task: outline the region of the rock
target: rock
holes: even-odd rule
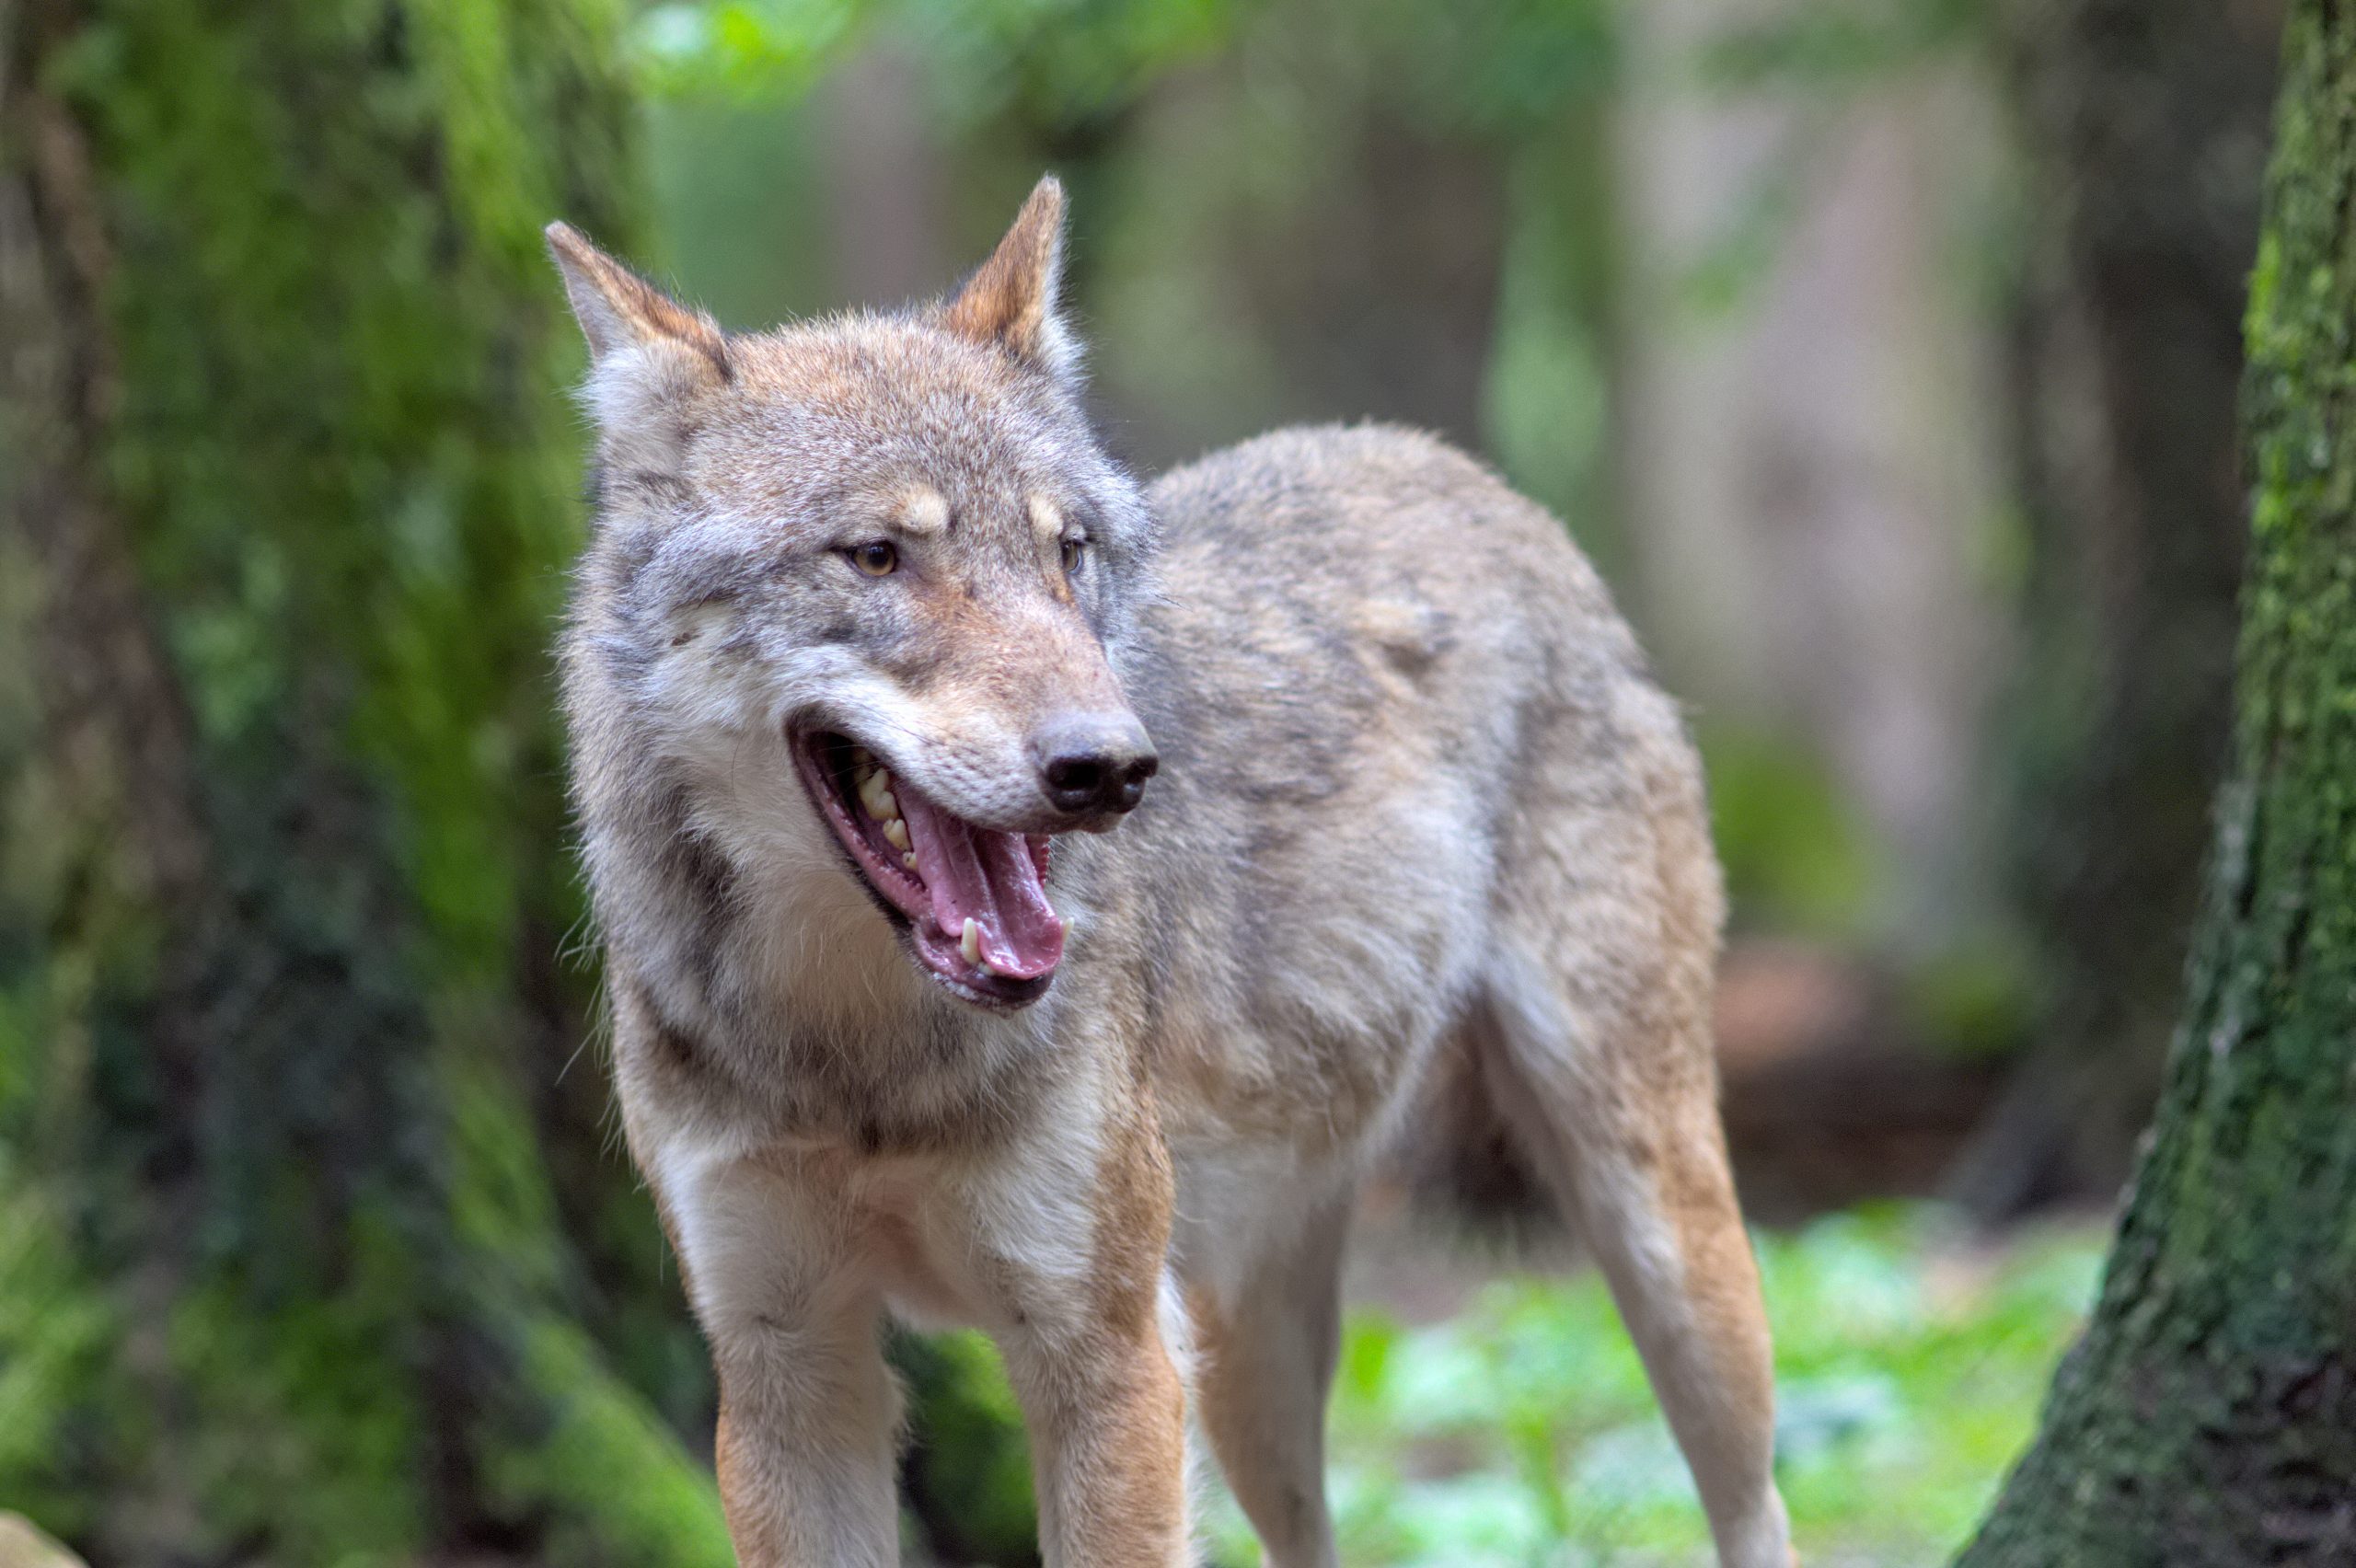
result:
[[[0,1568],[87,1568],[82,1560],[20,1515],[0,1511]]]

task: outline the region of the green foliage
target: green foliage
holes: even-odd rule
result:
[[[1886,82],[1895,74],[1985,41],[1994,18],[1991,0],[1842,0],[1798,8],[1764,21],[1737,23],[1709,43],[1698,62],[1703,80],[1725,91],[1798,86],[1820,93],[1841,94]]]
[[[2001,936],[1992,933],[1963,941],[1923,961],[1905,976],[1903,999],[1912,1033],[1938,1051],[1956,1056],[1993,1059],[2019,1048],[2031,1027],[2034,967],[2028,956]]]
[[[659,94],[752,98],[800,92],[814,80],[849,39],[868,6],[858,0],[725,0],[722,3],[653,5],[638,17],[632,35],[647,85]]]
[[[1608,318],[1614,282],[1608,171],[1595,151],[1606,122],[1599,106],[1550,136],[1533,138],[1515,155],[1508,179],[1507,221],[1494,333],[1484,390],[1484,441],[1514,487],[1553,510],[1608,578],[1624,567],[1606,478],[1610,458]]]
[[[1940,1561],[1966,1536],[2030,1430],[2054,1363],[2082,1320],[2100,1255],[2096,1237],[2079,1228],[2025,1233],[2001,1244],[1966,1240],[1940,1210],[1890,1206],[1825,1218],[1795,1234],[1755,1238],[1776,1349],[1779,1474],[1804,1558],[1893,1567]],[[1329,1482],[1345,1562],[1423,1568],[1696,1562],[1708,1547],[1705,1523],[1632,1344],[1600,1280],[1586,1271],[1565,1277],[1507,1277],[1484,1286],[1452,1318],[1414,1328],[1378,1309],[1354,1310],[1346,1323],[1332,1406]],[[908,1465],[924,1535],[953,1560],[1012,1564],[1036,1561],[1029,1471],[1018,1410],[987,1340],[962,1333],[899,1339],[893,1352],[919,1409]],[[1248,1524],[1222,1489],[1214,1492],[1206,1526],[1216,1562],[1240,1565],[1260,1561]]]
[[[751,329],[828,305],[826,207],[813,108],[804,102],[699,93],[656,97],[648,109],[647,149],[660,261],[678,264],[686,273],[681,288],[733,328]]]
[[[1244,6],[1236,0],[1006,0],[986,6],[919,0],[884,5],[869,0],[722,0],[719,3],[656,5],[641,16],[634,34],[646,80],[665,96],[775,98],[802,93],[871,29],[915,40],[935,68],[930,85],[937,105],[968,123],[1020,107],[1049,121],[1077,121],[1115,110],[1162,73],[1228,40]]]
[[[1863,924],[1867,898],[1877,881],[1874,847],[1862,834],[1860,815],[1842,795],[1820,759],[1788,737],[1727,723],[1704,721],[1696,727],[1708,777],[1715,836],[1738,921],[1820,936],[1847,937]]]
[[[1378,1312],[1354,1314],[1346,1335],[1333,1408],[1332,1487],[1345,1561],[1372,1564],[1681,1563],[1705,1554],[1709,1539],[1688,1479],[1601,1282],[1587,1275],[1491,1284],[1454,1320],[1412,1330]],[[1963,1538],[2033,1424],[2042,1387],[2091,1293],[2097,1249],[2084,1233],[2033,1236],[2001,1252],[1960,1245],[1931,1210],[1886,1209],[1822,1220],[1796,1235],[1758,1239],[1777,1355],[1779,1474],[1804,1560],[1901,1564],[1937,1562]],[[1213,1519],[1218,1558],[1241,1564],[1258,1556],[1240,1515],[1223,1500]]]
[[[663,94],[786,96],[806,87],[869,29],[884,29],[918,44],[943,78],[937,88],[970,120],[1003,112],[1018,101],[1040,118],[1077,122],[1116,110],[1169,71],[1245,42],[1280,6],[1265,0],[1004,0],[986,6],[934,0],[689,0],[647,7],[632,33],[650,86]],[[1611,0],[1484,0],[1440,14],[1426,0],[1375,0],[1367,4],[1298,7],[1363,78],[1380,76],[1437,118],[1491,133],[1519,134],[1551,123],[1565,102],[1605,91],[1618,69],[1617,17]]]

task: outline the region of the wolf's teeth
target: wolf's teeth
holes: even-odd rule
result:
[[[904,869],[912,872],[916,871],[918,868],[918,858],[911,852],[906,852],[901,855],[901,863]]]
[[[960,944],[961,954],[969,964],[978,965],[981,962],[980,933],[977,920],[969,917],[964,919]]]
[[[896,815],[884,822],[883,835],[894,847],[905,851],[911,847],[911,842],[905,821]]]
[[[887,790],[880,790],[862,797],[862,802],[870,817],[880,822],[896,819],[899,815],[895,797]]]

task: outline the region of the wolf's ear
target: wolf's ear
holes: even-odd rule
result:
[[[588,341],[595,363],[625,349],[676,345],[705,358],[722,377],[729,372],[725,337],[709,315],[687,309],[606,254],[568,225],[559,222],[549,225],[544,234],[552,258],[562,277],[572,308]]]
[[[546,229],[547,242],[592,353],[592,369],[582,396],[600,425],[606,460],[635,468],[669,472],[679,460],[696,401],[733,378],[725,336],[711,317],[677,303],[601,251],[568,225],[555,223]]]
[[[941,311],[941,323],[948,330],[976,341],[1002,347],[1020,360],[1061,378],[1076,369],[1077,347],[1058,314],[1065,200],[1061,184],[1051,174],[1040,179],[996,249]]]

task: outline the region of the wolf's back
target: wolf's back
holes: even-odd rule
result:
[[[1163,535],[1161,600],[1149,611],[1127,685],[1164,759],[1155,795],[1101,851],[1136,892],[1145,1006],[1182,1062],[1199,1040],[1202,1072],[1225,1117],[1265,1114],[1270,1129],[1330,1124],[1338,1138],[1378,1129],[1411,1160],[1418,1187],[1492,1219],[1535,1208],[1481,1083],[1462,1077],[1461,1050],[1404,1061],[1395,1042],[1464,1039],[1480,1026],[1477,997],[1500,909],[1542,859],[1549,889],[1583,883],[1623,908],[1651,907],[1660,892],[1631,882],[1616,824],[1698,817],[1698,772],[1675,709],[1654,686],[1605,589],[1557,521],[1467,456],[1423,433],[1376,426],[1280,431],[1168,475],[1150,495]],[[1715,869],[1703,867],[1701,919],[1715,927]]]

